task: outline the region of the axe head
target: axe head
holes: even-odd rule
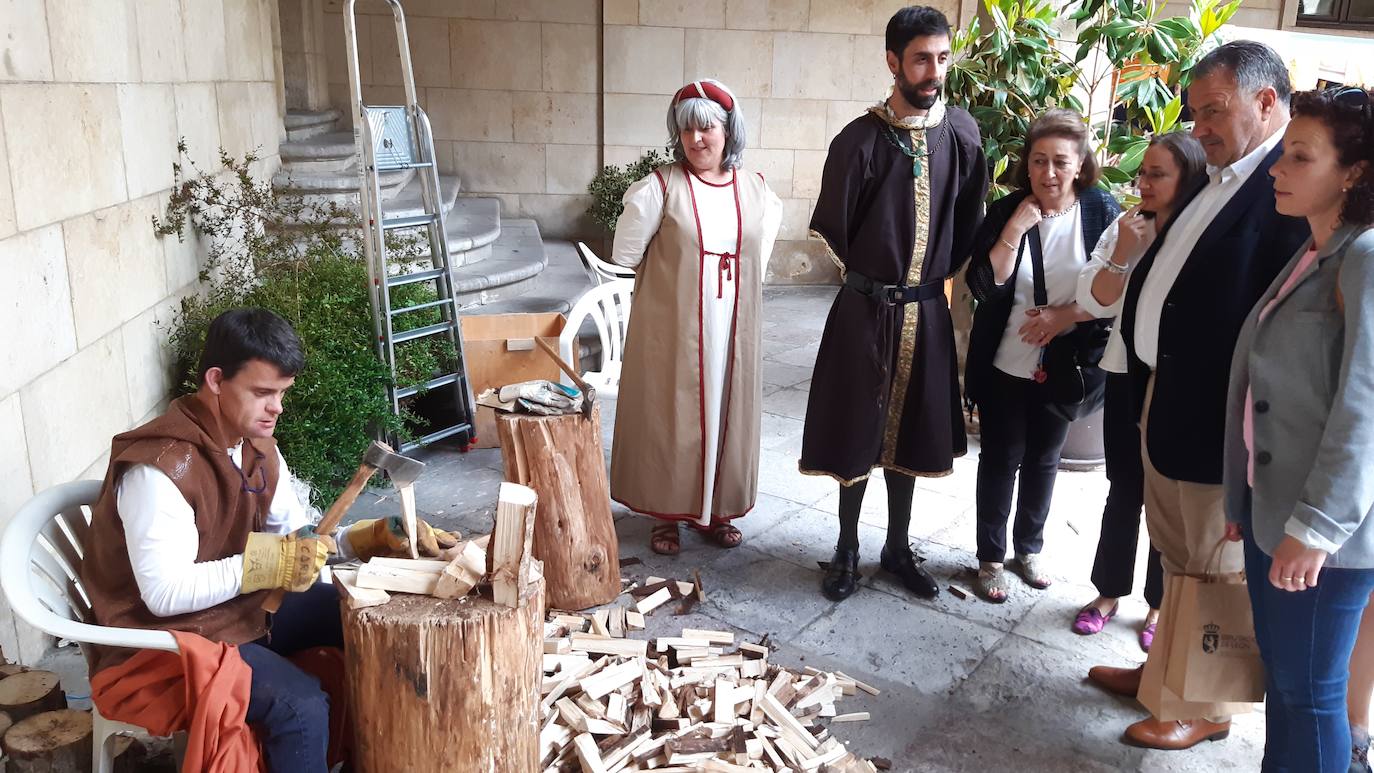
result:
[[[374,440],[363,457],[363,464],[385,471],[394,485],[398,487],[412,484],[425,469],[426,464],[395,452],[388,444]]]

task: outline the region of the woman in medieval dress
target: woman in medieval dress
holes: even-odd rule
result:
[[[741,166],[746,137],[740,107],[732,92],[719,81],[704,79],[686,85],[673,96],[666,117],[675,162],[661,167],[628,188],[615,232],[612,261],[636,270],[633,306],[625,345],[611,463],[611,498],[631,510],[663,521],[652,530],[651,549],[670,556],[680,551],[679,524],[684,521],[717,546],[733,549],[743,541],[742,533],[730,523],[753,508],[757,494],[761,408],[760,367],[762,280],[781,221],[781,202],[758,174],[745,172]]]

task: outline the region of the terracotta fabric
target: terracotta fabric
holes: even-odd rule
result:
[[[303,671],[319,680],[321,687],[329,699],[329,743],[327,753],[327,763],[331,769],[340,762],[351,762],[353,745],[351,713],[344,651],[338,648],[321,646],[306,649],[289,656],[288,660]]]
[[[104,669],[91,678],[92,700],[104,718],[145,727],[154,735],[165,736],[181,731],[188,732],[188,742],[182,773],[254,773],[267,771],[256,740],[245,719],[251,691],[251,669],[241,657],[236,646],[210,640],[195,634],[172,630],[180,651],[140,650],[118,664]]]
[[[667,189],[662,223],[649,245],[635,279],[634,300],[625,346],[610,473],[611,498],[638,512],[675,520],[693,520],[701,514],[705,474],[701,329],[702,261],[707,259],[700,244],[696,212],[685,167],[674,163],[657,170]],[[722,408],[724,429],[718,456],[711,515],[714,522],[739,517],[753,508],[757,496],[762,389],[759,367],[761,343],[760,302],[764,269],[760,259],[764,239],[762,220],[767,191],[763,178],[740,169],[734,175],[740,219],[736,316],[725,398]],[[653,420],[630,421],[627,416]]]
[[[139,464],[152,464],[169,477],[194,510],[199,540],[198,563],[241,554],[250,532],[263,530],[279,475],[278,454],[273,439],[245,440],[242,471],[231,459],[210,407],[194,394],[174,400],[164,415],[113,439],[110,461],[99,498],[92,509],[91,535],[85,542],[87,552],[81,568],[82,582],[90,598],[95,621],[103,626],[186,631],[220,643],[239,644],[255,641],[267,632],[267,615],[260,609],[264,592],[249,593],[205,610],[168,617],[156,617],[143,602],[130,562],[123,524],[118,513],[116,484],[127,468]],[[88,648],[93,674],[130,656],[133,651],[102,647]]]

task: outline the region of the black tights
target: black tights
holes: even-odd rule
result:
[[[884,472],[888,499],[888,525],[886,541],[891,550],[908,550],[908,535],[914,491],[915,477],[888,470]],[[840,534],[838,548],[857,550],[859,546],[858,529],[861,507],[868,480],[864,479],[849,486],[841,486],[839,501]]]

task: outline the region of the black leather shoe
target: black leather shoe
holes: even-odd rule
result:
[[[821,583],[822,594],[831,601],[841,601],[852,595],[858,588],[861,576],[857,568],[859,555],[857,548],[849,549],[837,546]]]
[[[886,544],[880,554],[880,565],[883,570],[896,575],[907,589],[917,596],[924,599],[933,599],[938,595],[939,589],[938,584],[930,574],[916,563],[914,554],[909,548],[892,550]]]

